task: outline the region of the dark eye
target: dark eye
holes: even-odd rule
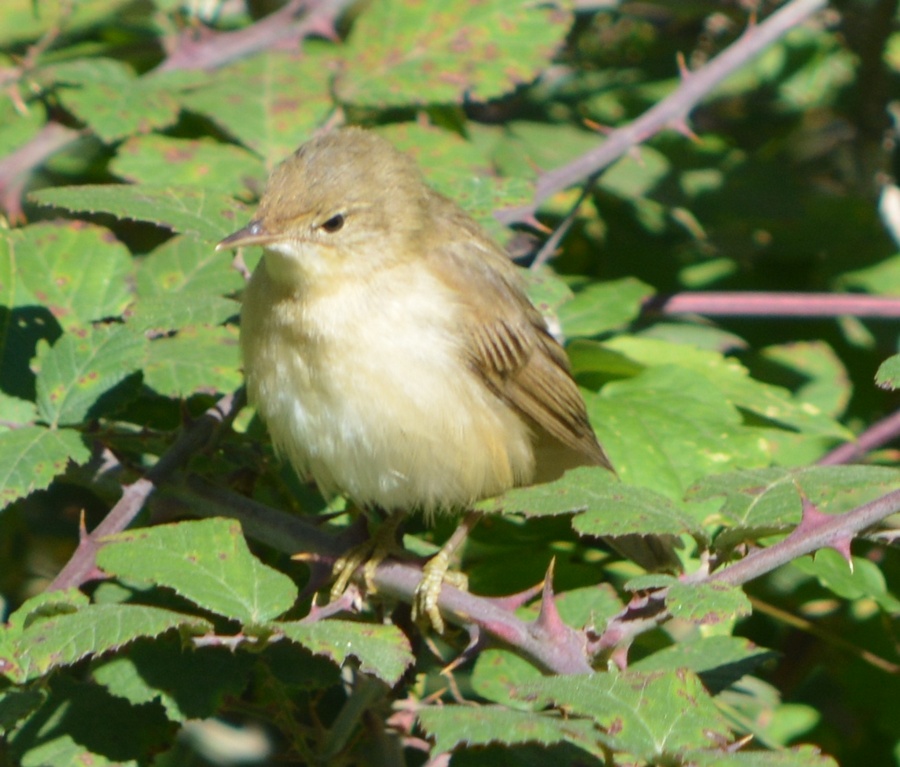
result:
[[[343,214],[336,214],[321,224],[321,229],[328,233],[334,233],[338,231],[343,227],[345,220]]]

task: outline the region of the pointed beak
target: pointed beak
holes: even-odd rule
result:
[[[279,235],[267,232],[260,221],[256,220],[250,222],[247,226],[237,231],[220,241],[216,246],[216,251],[227,249],[256,245],[265,245],[277,240]]]

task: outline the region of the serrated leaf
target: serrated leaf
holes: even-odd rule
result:
[[[883,389],[895,390],[900,388],[900,355],[895,355],[885,360],[879,367],[875,377],[875,381],[876,385]]]
[[[672,672],[630,672],[547,678],[523,685],[516,696],[565,710],[569,716],[587,717],[604,730],[598,736],[611,750],[632,755],[641,761],[675,761],[680,750],[712,745],[717,737],[724,739],[730,735],[729,729],[696,675],[686,670]]]
[[[222,143],[209,139],[179,139],[157,134],[131,137],[118,148],[116,156],[109,165],[111,171],[129,182],[159,186],[182,185],[207,188],[220,193],[238,195],[246,191],[248,182],[265,176],[265,169],[259,157],[235,145]]]
[[[675,583],[670,586],[666,601],[666,605],[673,616],[699,625],[709,625],[749,615],[752,611],[749,599],[741,588],[716,581],[702,583]]]
[[[438,191],[452,199],[498,239],[509,233],[497,220],[493,212],[500,208],[525,204],[533,194],[532,184],[520,178],[497,178],[492,170],[489,162],[478,147],[447,130],[422,126],[412,122],[379,128],[377,132],[386,138],[399,150],[413,157],[429,184]]]
[[[35,621],[16,635],[11,643],[12,654],[0,657],[0,668],[4,674],[20,683],[42,676],[52,669],[74,663],[86,657],[117,649],[141,637],[155,637],[174,628],[186,629],[194,633],[212,631],[212,625],[203,619],[159,608],[124,604],[108,605],[89,605],[78,610]]]
[[[599,395],[585,395],[588,413],[603,445],[622,479],[631,484],[639,485],[680,500],[688,486],[698,478],[742,466],[760,465],[768,462],[765,446],[753,429],[743,426],[740,414],[717,387],[702,375],[678,365],[650,368],[631,379],[607,384]]]
[[[477,508],[490,512],[521,513],[527,517],[574,513],[573,527],[582,535],[603,536],[620,536],[634,534],[679,534],[699,531],[696,523],[667,498],[647,489],[623,484],[607,470],[589,467],[579,467],[568,472],[560,479],[553,482],[526,488],[516,488],[500,496],[480,503]]]
[[[70,61],[40,70],[40,79],[45,85],[53,87],[57,96],[66,108],[86,124],[107,144],[135,133],[144,133],[169,126],[176,121],[181,106],[168,88],[151,76],[138,77],[130,67],[114,59],[92,58]]]
[[[492,743],[510,744],[537,743],[545,746],[566,741],[576,743],[599,757],[599,750],[594,743],[595,735],[591,722],[553,717],[538,713],[512,710],[501,706],[486,705],[477,707],[451,706],[422,708],[417,712],[420,726],[435,740],[435,748],[440,752],[448,752],[459,745],[482,746]]]
[[[616,351],[645,366],[677,365],[703,375],[734,406],[751,412],[763,418],[810,433],[845,439],[852,438],[848,431],[814,405],[793,400],[787,390],[751,379],[745,368],[732,358],[710,351],[648,338],[629,336],[618,336],[604,343],[607,348]]]
[[[0,432],[18,428],[28,425],[32,425],[37,419],[37,410],[34,402],[7,395],[0,391]]]
[[[859,505],[900,487],[900,471],[882,467],[852,466],[814,466],[790,470],[777,468],[732,472],[705,478],[688,492],[688,501],[721,500],[716,521],[727,527],[715,538],[718,546],[727,546],[736,541],[787,530],[800,523],[802,508],[801,492],[821,512],[835,514],[845,512]]]
[[[110,184],[47,188],[32,193],[30,197],[39,204],[60,207],[68,210],[95,213],[102,212],[109,213],[121,219],[149,222],[176,232],[195,236],[212,244],[238,228],[249,219],[248,209],[228,195],[194,187]]]
[[[124,532],[107,538],[97,557],[98,566],[110,574],[123,578],[151,583],[157,586],[170,588],[183,597],[216,614],[248,624],[260,625],[289,610],[297,598],[297,589],[289,577],[265,565],[250,552],[238,521],[222,519],[208,519],[166,525]]]
[[[128,249],[118,241],[108,229],[78,221],[34,224],[12,232],[10,241],[22,286],[34,297],[36,303],[46,305],[62,327],[67,330],[104,318],[120,316],[133,297],[129,282],[132,277],[132,260]]]
[[[395,684],[414,660],[408,640],[400,629],[392,625],[376,625],[343,620],[325,620],[312,623],[284,622],[273,625],[283,630],[286,637],[318,655],[325,655],[341,667],[351,655],[358,660],[362,671],[376,676],[391,685]]]
[[[231,265],[232,257],[216,251],[208,242],[193,237],[177,236],[171,238],[138,261],[137,275],[138,311],[141,302],[150,299],[161,299],[176,298],[185,302],[195,303],[238,292],[244,287],[244,279]]]
[[[378,107],[460,103],[467,99],[482,101],[500,96],[520,84],[531,82],[550,60],[563,41],[571,23],[571,15],[557,7],[536,6],[532,3],[503,0],[484,0],[478,3],[447,3],[438,7],[406,0],[384,0],[367,8],[355,24],[347,44],[342,50],[346,66],[336,84],[339,99],[353,104]]]
[[[630,670],[642,672],[657,671],[663,672],[678,668],[687,668],[700,676],[706,687],[713,694],[723,690],[737,680],[752,672],[762,663],[776,658],[777,654],[764,648],[758,647],[749,640],[741,637],[727,636],[710,636],[677,643],[638,660],[629,666]]]
[[[39,350],[37,361],[40,367],[36,382],[38,409],[41,417],[53,426],[82,423],[89,418],[106,414],[137,392],[123,391],[118,385],[141,368],[147,342],[143,336],[121,326],[104,327],[100,326],[77,333],[67,333],[51,348],[44,347]]]
[[[651,287],[634,278],[625,278],[615,281],[595,283],[576,293],[574,298],[561,306],[557,313],[566,338],[595,336],[622,327],[640,315],[644,300],[654,293]]]
[[[50,429],[40,426],[26,426],[19,429],[10,430],[0,433],[0,508],[4,508],[17,499],[25,496],[36,490],[47,488],[54,478],[65,470],[69,461],[82,465],[90,459],[90,451],[79,433],[68,429]]]
[[[221,69],[209,82],[182,95],[182,101],[186,108],[206,116],[264,159],[269,169],[282,160],[312,135],[334,108],[330,92],[334,53],[330,46],[321,48],[313,44],[306,44],[303,52],[266,51]]]
[[[173,397],[186,397],[198,392],[214,393],[231,391],[241,385],[242,377],[239,369],[240,361],[237,329],[231,326],[223,327],[200,327],[185,327],[175,336],[157,339],[150,343],[144,374],[145,384],[160,394]],[[233,301],[229,306],[232,314],[236,308]]]
[[[135,705],[160,701],[170,721],[183,722],[188,719],[214,716],[226,696],[239,696],[246,685],[248,675],[254,662],[254,656],[249,653],[235,653],[224,647],[186,648],[176,642],[138,640],[127,652],[99,662],[92,670],[92,677],[115,695]]]
[[[223,323],[240,312],[240,304],[233,300],[214,296],[203,297],[202,300],[189,301],[186,296],[176,294],[171,296],[162,296],[138,301],[128,319],[128,327],[137,332],[149,332],[153,335],[161,335],[178,330],[185,330],[188,336],[195,335],[198,331],[190,326],[215,326]],[[158,338],[150,346],[151,355],[161,355],[157,360],[159,366],[169,368],[165,360],[173,350],[155,349],[155,344],[162,339]],[[214,389],[213,379],[220,381],[223,377],[220,371],[211,372],[209,378],[204,376],[200,383],[200,388],[207,387]],[[171,375],[175,371],[162,372],[157,368],[163,378],[171,382],[178,379],[177,375]],[[176,387],[173,391],[182,391]]]

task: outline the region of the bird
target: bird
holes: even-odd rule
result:
[[[244,289],[240,319],[240,346],[248,397],[267,426],[275,448],[302,477],[312,478],[325,495],[341,494],[358,507],[393,514],[420,512],[429,520],[439,513],[465,514],[477,502],[516,487],[551,481],[575,466],[613,466],[596,437],[565,352],[526,293],[520,268],[466,211],[427,184],[415,161],[373,130],[345,126],[311,138],[272,171],[251,222],[217,244],[218,250],[262,245],[263,255]],[[436,602],[452,552],[443,551],[427,565],[416,601],[438,631],[444,628]]]

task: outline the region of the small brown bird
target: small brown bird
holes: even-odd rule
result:
[[[252,222],[219,243],[218,249],[261,244],[265,253],[246,287],[241,315],[241,347],[249,397],[265,421],[277,450],[304,476],[312,476],[324,493],[342,493],[360,506],[388,511],[458,512],[512,487],[550,480],[576,465],[598,465],[612,468],[589,423],[582,397],[570,374],[567,357],[527,297],[518,272],[504,251],[456,204],[427,186],[414,162],[378,135],[358,128],[344,128],[310,140],[273,171]],[[433,620],[445,562],[426,606]]]

